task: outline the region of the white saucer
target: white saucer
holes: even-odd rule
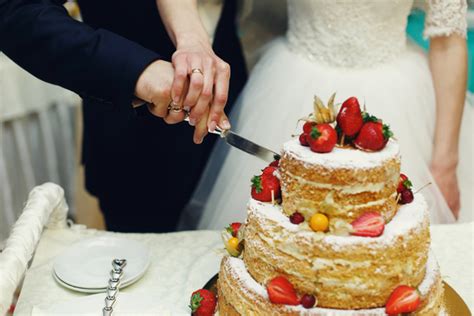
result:
[[[114,258],[127,259],[127,264],[124,270],[124,274],[122,278],[122,287],[130,284],[139,279],[146,271],[150,263],[151,257],[149,249],[141,243],[133,240],[111,237],[99,237],[81,241],[73,245],[68,249],[56,258],[53,267],[53,274],[61,284],[74,290],[90,290],[103,291],[107,286],[112,267],[111,263]]]
[[[66,288],[77,292],[93,294],[96,293],[105,293],[106,291],[106,287],[102,288],[88,288],[76,287],[69,284],[65,282],[58,277],[54,271],[53,271],[52,275],[56,282],[60,284],[62,286]],[[144,271],[144,273],[140,275],[135,279],[130,280],[129,282],[123,283],[120,284],[120,289],[123,289],[132,284],[138,281],[143,275],[146,271]]]

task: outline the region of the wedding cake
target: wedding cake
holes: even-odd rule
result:
[[[438,265],[430,250],[428,207],[421,193],[413,193],[409,178],[400,173],[400,161],[399,146],[387,126],[380,120],[361,110],[357,99],[353,97],[344,102],[336,117],[333,95],[325,106],[319,98],[315,98],[315,111],[306,119],[300,137],[284,143],[281,156],[252,180],[252,196],[248,204],[248,216],[245,224],[233,223],[223,233],[223,239],[230,256],[223,257],[218,280],[218,310],[221,315],[393,315],[404,313],[415,315],[439,315],[443,310],[443,287]]]

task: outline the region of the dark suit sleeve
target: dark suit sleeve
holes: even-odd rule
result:
[[[62,86],[75,92],[85,98],[98,99],[107,103],[122,104],[130,104],[132,99],[136,82],[142,71],[153,61],[159,58],[156,53],[143,47],[136,43],[118,35],[103,29],[94,29],[87,25],[72,19],[62,5],[63,1],[41,0],[0,0],[0,50],[28,72],[45,81]]]

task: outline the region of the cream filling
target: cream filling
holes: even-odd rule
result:
[[[337,269],[338,266],[342,266],[346,268],[350,268],[354,269],[361,268],[369,268],[370,266],[370,262],[366,261],[353,261],[342,259],[331,259],[321,258],[317,258],[312,261],[312,266],[314,270],[320,270],[325,268],[336,269]]]
[[[378,192],[382,191],[387,184],[386,182],[378,183],[373,183],[354,185],[339,185],[310,181],[300,176],[297,176],[289,172],[285,172],[286,174],[295,179],[300,183],[318,188],[339,191],[344,194],[357,194],[365,192]]]
[[[361,204],[353,205],[342,205],[334,201],[333,194],[331,191],[326,197],[325,200],[319,203],[306,199],[298,199],[297,209],[306,214],[311,214],[318,210],[321,211],[330,211],[334,215],[339,215],[346,214],[350,216],[352,215],[350,212],[357,209],[383,205],[390,199],[395,199],[396,193],[393,194],[389,197],[376,200]]]

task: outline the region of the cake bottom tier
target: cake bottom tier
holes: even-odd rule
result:
[[[237,258],[225,257],[222,261],[218,281],[218,305],[219,315],[223,316],[244,315],[300,315],[343,316],[349,315],[356,316],[375,316],[386,315],[384,308],[380,308],[353,310],[332,309],[315,307],[310,309],[306,309],[301,306],[296,306],[280,305],[274,304],[269,301],[267,292],[265,287],[254,280],[248,272],[243,261]],[[432,254],[430,254],[427,264],[425,277],[418,287],[420,293],[422,298],[422,302],[418,310],[411,315],[444,315],[443,296],[443,288],[442,281],[437,263]]]

